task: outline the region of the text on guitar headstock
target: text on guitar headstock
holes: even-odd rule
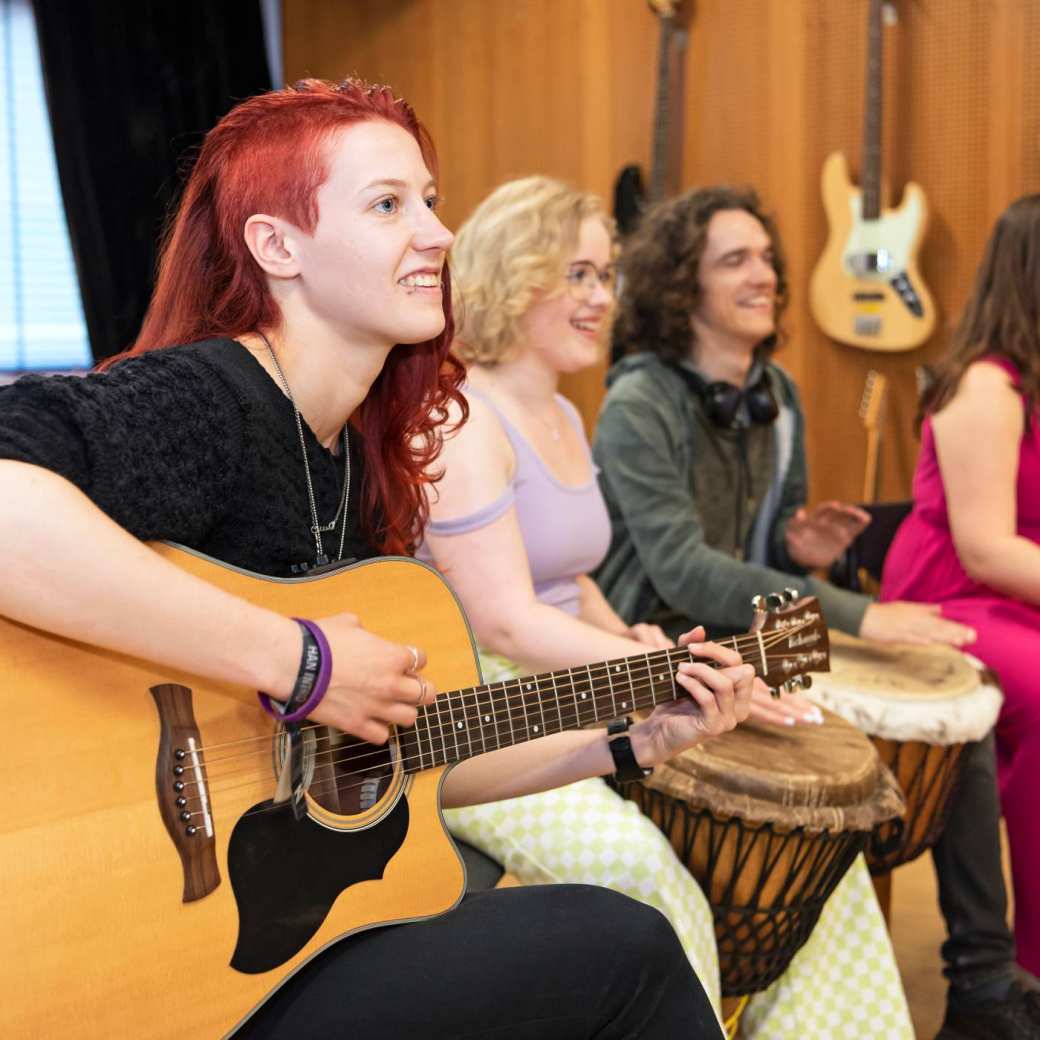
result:
[[[782,693],[808,688],[811,684],[810,672],[829,671],[829,634],[818,600],[811,596],[799,597],[797,590],[789,588],[785,592],[753,597],[752,604],[755,614],[749,635],[741,638],[741,651],[745,661],[755,667],[756,674],[764,680],[775,698]]]

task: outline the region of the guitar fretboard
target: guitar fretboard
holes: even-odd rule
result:
[[[680,663],[692,659],[684,647],[468,688],[439,696],[434,703],[420,709],[415,727],[399,732],[405,769],[412,772],[456,762],[521,742],[606,721],[686,696],[675,680],[675,670]],[[739,651],[738,638],[720,641]]]
[[[882,132],[881,128],[882,98],[882,0],[870,0],[868,20],[868,50],[865,105],[862,182],[862,216],[864,220],[878,220],[881,210],[881,162]]]

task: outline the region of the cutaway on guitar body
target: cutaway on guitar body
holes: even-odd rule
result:
[[[6,719],[18,738],[0,761],[0,782],[10,805],[0,824],[2,957],[9,969],[0,981],[0,1035],[14,1037],[77,1035],[155,1040],[186,1035],[227,1036],[306,962],[346,935],[385,923],[423,919],[452,909],[465,891],[465,868],[444,826],[438,799],[445,766],[408,771],[408,742],[377,747],[305,722],[306,815],[297,821],[288,803],[273,804],[285,743],[278,726],[258,708],[255,691],[227,686],[49,635],[0,617]],[[381,559],[315,578],[280,581],[249,574],[171,546],[153,547],[180,567],[232,593],[285,615],[319,618],[350,610],[370,630],[399,643],[420,643],[429,658],[423,675],[441,690],[472,686],[480,678],[470,631],[454,596],[435,571],[409,559]]]

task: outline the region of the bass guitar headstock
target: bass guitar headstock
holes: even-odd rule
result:
[[[694,0],[647,0],[649,8],[658,18],[670,20],[678,27],[683,27],[691,18]]]
[[[740,638],[741,652],[746,662],[754,665],[756,672],[769,687],[773,697],[807,688],[812,684],[809,672],[829,671],[829,634],[818,600],[814,597],[800,597],[797,590],[787,588],[784,592],[754,597],[752,603],[755,613],[754,620],[748,635]]]

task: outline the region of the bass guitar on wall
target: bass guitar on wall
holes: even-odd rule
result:
[[[855,347],[881,351],[903,351],[919,346],[932,334],[936,319],[934,303],[917,267],[917,254],[927,225],[927,204],[921,187],[908,182],[899,208],[882,208],[881,141],[883,11],[895,11],[880,0],[869,0],[868,45],[863,155],[862,191],[850,181],[847,159],[841,152],[832,153],[825,162],[822,175],[822,193],[829,226],[828,242],[810,280],[810,304],[815,320],[830,338]]]
[[[258,708],[255,692],[170,672],[0,618],[0,661],[4,661],[4,712],[9,738],[0,768],[5,807],[0,837],[3,974],[0,984],[0,1036],[11,1037],[83,1036],[125,1038],[219,1037],[239,1026],[292,974],[329,944],[362,928],[429,917],[450,910],[463,895],[466,871],[440,816],[439,793],[446,770],[463,759],[549,734],[587,726],[678,698],[673,672],[689,651],[674,649],[492,684],[482,684],[468,624],[452,592],[435,571],[411,559],[376,559],[320,576],[278,581],[253,575],[176,547],[160,545],[155,550],[200,578],[285,615],[324,616],[349,607],[370,631],[402,643],[422,630],[429,676],[444,693],[420,711],[415,727],[394,731],[387,746],[373,746],[327,726],[305,723],[295,744],[293,799],[283,800],[282,777],[289,737]],[[760,602],[752,632],[729,641],[770,685],[791,689],[809,672],[828,668],[828,635],[815,600],[779,597]]]

